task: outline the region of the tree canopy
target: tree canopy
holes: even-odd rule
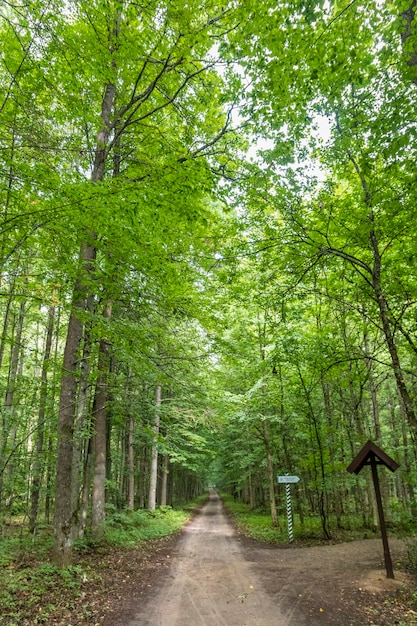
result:
[[[360,445],[370,437],[400,461],[402,470],[385,485],[393,513],[405,518],[415,512],[416,358],[417,251],[413,229],[416,213],[416,2],[263,1],[155,0],[140,4],[129,0],[6,1],[0,9],[0,67],[1,325],[0,356],[3,400],[0,439],[0,516],[26,512],[33,532],[41,519],[54,524],[56,563],[69,563],[74,541],[88,531],[100,537],[108,506],[133,508],[172,504],[191,497],[213,481],[256,506],[269,503],[273,524],[278,524],[276,473],[298,473],[304,477],[297,504],[299,515],[320,515],[325,537],[331,534],[331,521],[366,508],[359,480],[343,472]]]

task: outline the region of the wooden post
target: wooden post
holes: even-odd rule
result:
[[[398,469],[399,465],[395,460],[390,457],[371,441],[367,442],[353,460],[347,469],[348,472],[358,474],[365,465],[371,465],[373,479],[380,525],[384,554],[387,578],[394,579],[392,560],[390,554],[387,535],[378,475],[377,468],[377,464],[386,466],[390,471],[394,472]]]
[[[381,535],[383,545],[385,564],[387,574],[387,578],[393,579],[394,578],[392,561],[390,553],[387,535],[386,526],[383,509],[377,467],[376,458],[374,454],[370,454],[370,461],[375,491],[378,512],[380,525]]]

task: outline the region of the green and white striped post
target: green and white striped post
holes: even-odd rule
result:
[[[288,532],[288,536],[289,542],[292,542],[294,538],[293,533],[293,521],[292,512],[291,499],[290,484],[287,483],[285,486],[286,488],[286,504],[287,516]]]
[[[278,483],[285,484],[286,490],[286,508],[287,512],[288,534],[289,542],[292,542],[294,538],[293,533],[293,518],[292,514],[291,493],[290,485],[293,483],[298,483],[300,479],[298,476],[293,476],[285,475],[283,476],[277,476]]]

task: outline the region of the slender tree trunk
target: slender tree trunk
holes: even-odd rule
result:
[[[126,420],[124,420],[122,430],[119,435],[118,447],[120,451],[120,459],[117,470],[118,480],[118,495],[119,501],[125,501],[125,472],[126,462],[128,443],[128,434],[126,424]]]
[[[11,493],[9,499],[10,507],[14,498],[14,484],[13,477],[15,469],[15,453],[19,446],[16,447],[16,440],[18,423],[21,419],[21,415],[17,415],[15,410],[16,406],[15,396],[13,398],[13,406],[11,406],[10,421],[11,426],[8,445],[10,450],[9,456],[6,460],[7,466],[7,472],[11,489]],[[22,339],[20,339],[18,368],[17,375],[14,385],[17,385],[17,381],[23,381],[23,368],[24,354],[23,350]],[[34,407],[36,403],[36,393],[32,398],[32,407]]]
[[[10,468],[11,456],[13,452],[12,450],[15,427],[13,421],[13,416],[14,396],[16,388],[22,337],[25,308],[25,301],[22,301],[19,308],[19,312],[14,334],[13,335],[13,342],[11,350],[10,361],[3,413],[0,467],[0,505],[3,497],[4,477],[8,464]]]
[[[354,156],[347,150],[347,155],[355,170],[360,180],[364,195],[364,201],[369,213],[368,217],[371,225],[369,236],[369,240],[373,258],[373,266],[372,268],[367,264],[347,255],[352,263],[357,266],[359,264],[365,271],[370,273],[372,286],[379,310],[383,331],[390,356],[393,370],[398,389],[409,425],[409,426],[415,438],[417,435],[417,420],[412,399],[406,386],[394,335],[393,326],[389,313],[389,306],[381,282],[381,268],[382,262],[378,239],[374,226],[375,217],[372,207],[370,190],[366,178]],[[333,249],[331,252],[346,259],[346,254],[342,251]],[[411,12],[407,15],[413,17],[416,4],[414,0],[410,6]],[[342,129],[338,126],[339,131],[342,135]],[[408,27],[412,27],[411,21]]]
[[[381,438],[381,426],[380,421],[379,408],[377,396],[377,387],[375,382],[374,371],[372,361],[367,355],[365,359],[365,364],[368,372],[369,388],[371,396],[371,401],[373,421],[373,425],[374,435],[378,442]],[[369,353],[369,343],[367,334],[365,332],[364,337],[364,341],[365,353],[368,355]]]
[[[53,486],[52,478],[53,474],[53,464],[52,460],[53,456],[53,439],[51,433],[48,437],[47,455],[47,459],[45,481],[45,521],[48,526],[51,522],[51,505]]]
[[[109,343],[105,339],[101,339],[99,347],[98,368],[98,377],[93,407],[93,422],[95,429],[95,458],[92,501],[92,526],[93,530],[96,535],[101,535],[105,518],[105,492],[106,470],[107,434],[106,403],[107,401],[107,384],[110,363],[109,354]],[[112,305],[110,301],[106,306],[103,316],[107,319],[111,319],[112,309]]]
[[[146,508],[146,480],[147,458],[147,447],[142,446],[139,458],[139,486],[138,484],[139,491],[139,508],[143,509]]]
[[[51,519],[51,505],[53,489],[53,477],[55,473],[55,463],[53,443],[53,438],[51,433],[51,429],[48,429],[48,438],[45,480],[45,521],[49,526]],[[53,369],[53,374],[51,384],[51,407],[53,407],[53,411],[55,411],[55,405],[58,388],[58,384],[55,382],[57,378],[58,360],[58,353],[60,336],[61,308],[58,306],[56,317],[54,344]]]
[[[156,408],[153,427],[154,435],[152,445],[151,460],[150,479],[148,503],[148,510],[154,511],[156,507],[156,496],[158,469],[158,440],[160,424],[160,415],[159,411],[161,403],[161,386],[158,385],[156,389]]]
[[[256,499],[255,490],[253,482],[253,472],[252,468],[250,468],[249,477],[248,475],[249,487],[249,505],[251,510],[254,510],[256,507]]]
[[[0,369],[2,366],[7,334],[9,326],[11,305],[13,301],[14,295],[14,280],[13,278],[10,288],[7,301],[4,315],[2,332],[0,342]]]
[[[275,496],[275,482],[273,461],[272,457],[270,436],[269,431],[268,418],[265,416],[263,420],[262,429],[262,435],[265,448],[267,467],[267,475],[269,498],[272,526],[277,528],[278,524],[278,519]],[[265,361],[266,326],[265,319],[266,315],[265,314],[261,320],[261,316],[258,311],[258,320],[257,318],[259,347],[261,362]],[[262,388],[262,395],[263,399],[265,402],[266,389]]]
[[[84,483],[86,463],[86,457],[91,445],[91,420],[88,424],[88,418],[91,393],[91,386],[90,375],[92,356],[92,322],[88,321],[83,330],[82,349],[82,356],[79,361],[78,393],[77,397],[74,430],[73,461],[72,491],[73,509],[74,513],[72,533],[74,538],[79,538],[83,533],[81,527],[84,516],[80,509],[86,501],[84,497]],[[87,301],[87,310],[92,314],[95,308],[94,298],[90,295]]]
[[[326,479],[324,459],[324,452],[320,426],[318,419],[314,411],[309,391],[306,385],[299,366],[298,364],[298,373],[304,392],[308,408],[310,419],[310,425],[312,432],[311,438],[316,440],[319,455],[320,465],[319,470],[317,470],[316,462],[314,453],[314,463],[315,481],[317,485],[318,507],[321,520],[324,537],[328,540],[332,539],[327,526],[327,512],[326,501],[327,497],[326,488]]]
[[[373,431],[376,441],[379,442],[382,436],[381,429],[380,413],[379,409],[377,387],[375,380],[373,364],[371,359],[366,356],[365,362],[368,373],[369,387],[371,397],[371,401],[373,422]],[[380,474],[380,485],[381,491],[385,505],[384,509],[385,513],[386,521],[392,521],[392,514],[389,495],[389,485],[387,473],[384,472]],[[372,493],[374,525],[375,524],[375,520],[379,520],[376,501],[373,489]],[[369,343],[367,335],[365,331],[364,338],[364,345],[366,354],[369,355]],[[377,521],[377,525],[379,525],[379,521]]]
[[[161,506],[167,506],[167,498],[168,480],[170,460],[169,454],[164,454],[163,459],[162,475],[161,494]]]
[[[55,312],[55,306],[50,306],[48,313],[48,321],[43,362],[41,376],[41,387],[39,401],[39,407],[36,434],[36,438],[35,459],[32,472],[33,477],[32,482],[31,507],[29,521],[29,526],[30,532],[34,532],[36,526],[39,504],[39,500],[43,471],[42,469],[43,465],[42,459],[44,450],[45,417],[48,392],[48,372],[50,360],[53,335]]]
[[[399,404],[401,408],[400,414],[401,420],[402,441],[404,460],[403,474],[405,479],[405,485],[407,490],[409,509],[413,517],[417,516],[417,513],[415,499],[415,492],[413,476],[415,472],[413,466],[415,463],[415,447],[410,445],[410,433],[401,397],[397,389]],[[395,427],[398,428],[398,424],[396,423]]]
[[[128,453],[129,457],[128,461],[129,473],[128,503],[128,508],[133,511],[134,507],[135,485],[135,470],[134,447],[134,420],[133,416],[130,416],[129,421],[129,441],[128,443],[129,449]]]
[[[94,439],[92,434],[87,441],[84,459],[82,487],[79,508],[79,518],[78,537],[81,538],[84,536],[87,525],[87,521],[90,501],[91,481],[93,470],[93,451]]]
[[[322,389],[324,404],[324,411],[326,419],[328,434],[328,440],[329,458],[334,459],[337,448],[337,445],[335,441],[334,416],[333,412],[329,387],[328,382],[322,379]],[[340,496],[339,488],[333,483],[331,487],[332,494],[333,510],[335,514],[338,529],[342,527],[342,500]]]
[[[272,458],[270,438],[268,424],[266,418],[263,422],[263,436],[265,448],[267,465],[267,472],[269,496],[269,500],[272,524],[273,528],[278,526],[278,518],[275,497],[275,479],[273,462]]]
[[[390,355],[394,373],[399,393],[401,397],[410,428],[416,438],[417,436],[417,421],[412,400],[406,386],[396,344],[389,317],[388,306],[381,284],[381,256],[379,250],[378,241],[374,230],[372,229],[370,234],[370,238],[374,261],[374,265],[372,274],[373,286],[380,313],[381,320],[386,341]],[[371,214],[371,220],[373,220],[373,215]]]

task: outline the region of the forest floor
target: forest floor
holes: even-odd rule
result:
[[[143,548],[116,549],[85,555],[76,566],[95,573],[85,583],[77,597],[66,598],[62,591],[55,597],[40,598],[32,617],[19,622],[19,626],[30,626],[41,623],[57,626],[284,626],[417,626],[416,578],[401,570],[399,564],[404,563],[405,547],[402,541],[390,537],[390,545],[394,566],[395,580],[387,580],[383,561],[382,545],[380,539],[369,539],[347,543],[309,547],[268,545],[245,537],[236,531],[225,514],[220,500],[214,493],[208,502],[185,527],[180,536],[148,542]],[[55,609],[47,620],[39,618],[42,603],[54,604]]]

